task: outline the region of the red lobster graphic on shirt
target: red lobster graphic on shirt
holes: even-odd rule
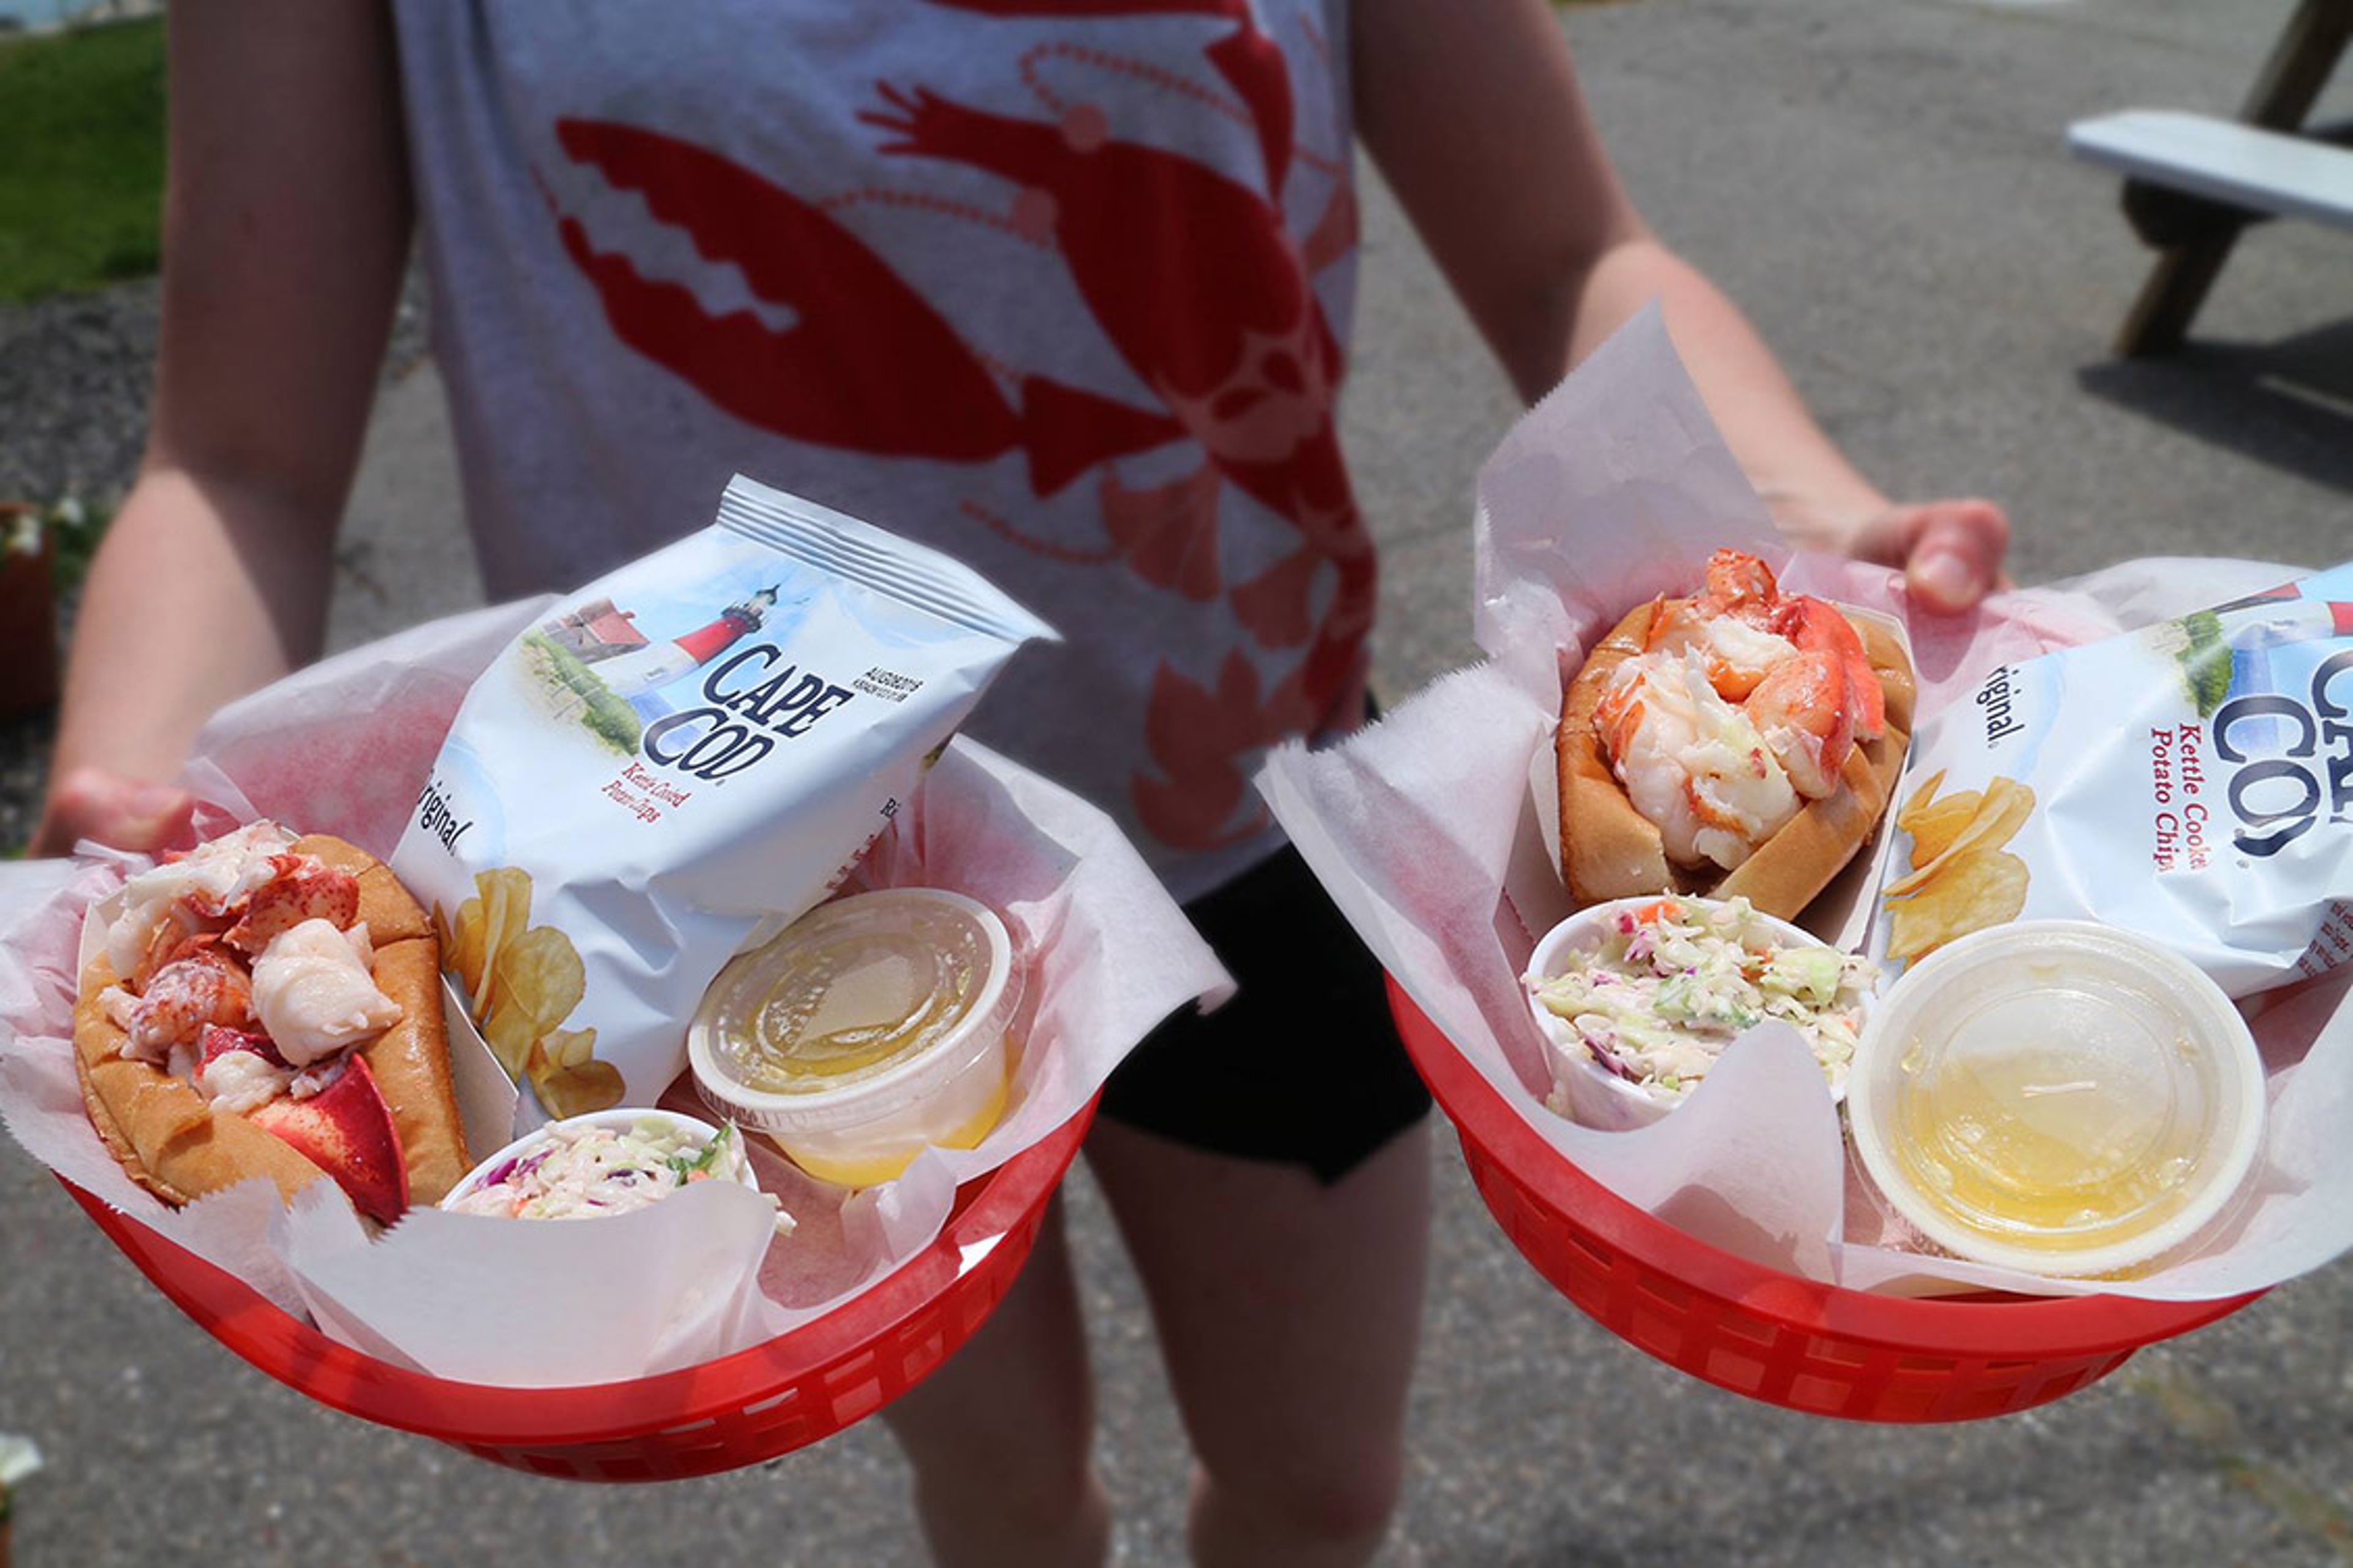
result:
[[[773,331],[748,311],[712,317],[684,285],[646,278],[625,254],[596,250],[581,219],[557,211],[559,232],[571,260],[596,289],[613,329],[631,347],[683,377],[722,407],[750,423],[809,443],[882,455],[980,462],[1017,450],[1026,455],[1033,489],[1047,496],[1106,458],[1165,444],[1176,433],[1167,418],[1039,376],[1022,377],[1018,405],[948,323],[864,242],[824,211],[698,144],[618,122],[566,119],[556,122],[558,142],[574,161],[596,168],[614,188],[641,193],[655,218],[687,230],[705,258],[736,263],[755,297],[797,313],[792,325]]]

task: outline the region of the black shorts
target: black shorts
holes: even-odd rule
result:
[[[1293,848],[1288,847],[1185,909],[1240,985],[1235,997],[1212,1014],[1185,1012],[1171,1017],[1146,1037],[1110,1078],[1101,1112],[1128,1125],[1208,1152],[1304,1166],[1326,1184],[1336,1180],[1428,1113],[1431,1101],[1403,1049],[1388,1010],[1382,972]]]

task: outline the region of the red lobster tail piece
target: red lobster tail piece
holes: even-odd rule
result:
[[[353,1054],[333,1082],[308,1100],[276,1099],[252,1113],[250,1119],[326,1172],[344,1191],[360,1213],[386,1225],[394,1222],[409,1205],[408,1173],[393,1119],[364,1058]]]

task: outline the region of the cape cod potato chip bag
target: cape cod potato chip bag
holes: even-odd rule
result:
[[[726,489],[716,524],[582,588],[511,645],[470,688],[390,862],[440,927],[445,966],[474,1026],[522,1094],[514,1129],[622,1103],[651,1105],[685,1066],[684,1031],[704,990],[738,948],[779,928],[824,898],[879,835],[1007,658],[1023,642],[1054,631],[953,559],[739,476]]]
[[[2005,667],[1921,727],[1894,821],[1899,833],[1872,946],[1893,963],[1909,963],[1972,931],[2019,918],[2076,918],[2132,929],[2185,954],[2235,997],[2320,973],[2353,958],[2353,563],[2272,591],[2130,634]]]

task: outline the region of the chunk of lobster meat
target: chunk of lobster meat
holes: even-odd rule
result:
[[[117,974],[142,984],[142,961],[167,928],[181,936],[200,930],[219,930],[231,921],[250,890],[270,879],[272,858],[289,848],[293,838],[274,823],[254,823],[185,853],[172,856],[130,879],[121,890],[120,911],[105,931],[106,952]]]
[[[1799,654],[1777,668],[1749,698],[1743,710],[1800,794],[1810,799],[1824,799],[1840,786],[1841,772],[1855,742],[1854,705],[1848,669],[1835,654],[1824,650]]]
[[[123,1055],[160,1064],[175,1046],[195,1047],[207,1025],[240,1028],[253,1018],[253,985],[241,966],[209,942],[157,970],[132,1009]]]
[[[1611,678],[1595,709],[1594,725],[1605,756],[1615,763],[1630,752],[1647,713],[1642,700],[1647,683],[1645,666],[1630,659]]]
[[[211,1110],[249,1113],[283,1095],[295,1076],[293,1070],[276,1059],[274,1050],[267,1055],[245,1046],[224,1047],[216,1035],[268,1045],[266,1038],[232,1031],[207,1029],[201,1059],[194,1069],[194,1087],[207,1098]]]
[[[1712,552],[1705,572],[1705,587],[1698,600],[1710,615],[1735,618],[1762,627],[1782,602],[1772,569],[1758,556],[1725,548]]]
[[[401,1006],[375,985],[364,952],[365,931],[343,932],[323,919],[312,919],[280,934],[255,963],[253,993],[257,1015],[284,1059],[299,1068],[382,1032],[402,1017]]]
[[[1613,674],[1596,713],[1596,724],[1612,769],[1636,811],[1660,829],[1662,850],[1676,864],[1736,868],[1761,843],[1796,815],[1799,800],[1791,782],[1745,711],[1716,695],[1696,652],[1675,657],[1630,658]]]
[[[135,993],[120,984],[105,987],[98,996],[99,1004],[108,1020],[127,1035],[135,1020],[139,999]]]
[[[273,876],[275,858],[290,850],[294,837],[273,821],[263,820],[248,825],[174,858],[132,879],[130,887],[135,897],[185,899],[196,912],[211,920],[233,918],[251,891]]]
[[[169,913],[156,924],[138,962],[128,976],[134,990],[144,991],[156,973],[170,964],[188,957],[218,941],[218,934],[197,924],[193,916],[184,919]]]
[[[1849,689],[1847,707],[1857,740],[1875,739],[1885,731],[1884,694],[1858,633],[1843,613],[1821,599],[1799,595],[1786,601],[1775,617],[1775,628],[1800,651],[1830,654],[1838,660]]]
[[[383,1224],[392,1224],[409,1205],[409,1176],[393,1118],[364,1058],[353,1055],[331,1083],[308,1099],[276,1098],[249,1113],[249,1120],[294,1149],[336,1181],[361,1215]]]
[[[248,954],[259,954],[273,939],[309,920],[323,920],[340,930],[350,927],[358,918],[359,887],[355,877],[312,856],[289,853],[272,857],[270,879],[248,892],[239,920],[226,934],[229,944]]]
[[[1764,626],[1711,608],[1704,598],[1662,599],[1656,606],[1644,644],[1644,651],[1674,654],[1695,651],[1704,660],[1710,682],[1718,695],[1736,704],[1745,700],[1775,667],[1797,651],[1791,641]]]
[[[290,1068],[278,1052],[274,1044],[265,1033],[208,1024],[203,1028],[196,1042],[199,1066],[208,1065],[220,1057],[234,1051],[249,1052],[276,1068]]]

